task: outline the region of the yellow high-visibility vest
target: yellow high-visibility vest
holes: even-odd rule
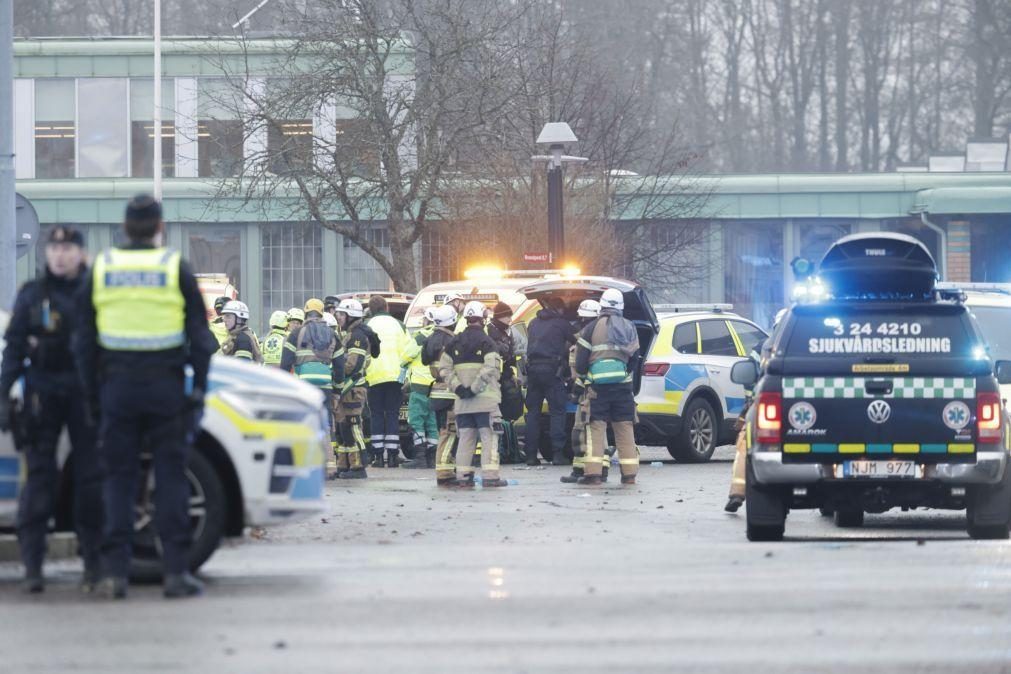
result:
[[[185,303],[179,284],[181,256],[178,252],[164,248],[128,250],[115,248],[107,250],[99,256],[94,265],[92,301],[95,309],[99,345],[108,350],[121,351],[158,351],[182,347],[185,343]]]

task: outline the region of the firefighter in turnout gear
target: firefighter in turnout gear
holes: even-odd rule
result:
[[[163,593],[166,598],[188,597],[202,593],[203,585],[189,573],[192,526],[190,517],[191,485],[186,473],[189,450],[200,427],[211,356],[217,345],[206,322],[206,309],[194,274],[178,252],[155,245],[164,232],[161,205],[148,195],[134,197],[127,207],[124,230],[130,242],[123,247],[110,249],[99,255],[81,293],[81,318],[73,349],[85,391],[100,409],[100,452],[106,472],[104,487],[106,521],[102,555],[103,579],[97,591],[110,598],[126,598],[138,494],[146,492],[140,469],[140,451],[151,455],[154,479],[154,516],[165,576]],[[191,385],[187,387],[186,366],[192,367]]]
[[[262,364],[264,360],[255,334],[248,325],[249,310],[246,304],[236,300],[227,303],[222,311],[222,317],[228,332],[228,337],[225,342],[221,344],[221,351],[223,355],[251,361],[257,364]]]
[[[457,312],[452,305],[447,304],[433,309],[434,330],[422,347],[422,363],[429,368],[434,380],[429,398],[431,409],[435,413],[438,431],[438,443],[433,456],[436,470],[437,484],[444,487],[455,484],[455,465],[453,455],[454,445],[456,441],[456,423],[453,408],[456,398],[439,372],[439,362],[445,349],[455,336],[454,330],[458,319]]]
[[[102,525],[102,474],[97,454],[94,421],[78,379],[71,349],[71,338],[77,307],[77,294],[87,273],[83,236],[78,230],[58,226],[50,232],[45,242],[46,267],[43,277],[25,283],[19,290],[6,332],[0,386],[0,431],[12,431],[11,408],[8,393],[15,382],[24,377],[23,406],[16,419],[15,447],[23,456],[24,483],[20,491],[17,518],[17,534],[25,575],[25,590],[34,594],[44,590],[42,570],[49,521],[54,516],[61,487],[57,447],[62,430],[66,427],[72,444],[69,476],[74,495],[73,514],[80,554],[85,564],[80,588],[89,593],[99,580]]]
[[[287,335],[288,316],[284,311],[276,311],[271,314],[269,322],[270,331],[261,343],[260,348],[264,365],[279,368]]]
[[[457,469],[456,488],[473,488],[475,481],[471,462],[480,436],[483,450],[481,455],[482,485],[486,487],[502,487],[508,484],[499,477],[499,455],[492,420],[501,400],[499,385],[501,370],[501,358],[496,344],[486,333],[484,327],[485,305],[474,300],[465,306],[463,314],[468,326],[451,341],[445,349],[439,362],[439,376],[456,396],[454,406],[459,442],[456,459]]]
[[[573,384],[569,400],[576,405],[576,409],[571,437],[573,453],[573,468],[571,474],[559,478],[562,483],[575,483],[583,476],[585,459],[589,452],[591,434],[589,430],[590,404],[591,391],[587,385],[586,380],[577,373],[575,368],[576,358],[576,344],[570,348],[569,366]],[[601,308],[600,303],[592,299],[583,301],[576,312],[580,320],[576,323],[577,334],[593,320],[599,316]],[[607,480],[608,466],[606,459],[602,465],[602,482]]]
[[[407,368],[410,391],[408,406],[408,423],[411,429],[414,449],[414,458],[401,464],[405,468],[418,469],[435,467],[435,451],[438,441],[438,427],[435,413],[431,408],[430,394],[434,381],[430,368],[422,362],[422,352],[425,343],[435,330],[433,308],[424,311],[425,323],[412,337],[407,346],[404,364]]]
[[[303,309],[297,308],[291,308],[287,313],[288,321],[287,330],[288,334],[298,331],[304,323],[305,319],[305,313]]]
[[[622,316],[624,300],[620,290],[608,289],[601,295],[601,314],[581,331],[577,343],[575,370],[590,385],[590,454],[584,458],[584,476],[578,479],[578,484],[601,484],[607,426],[611,424],[619,457],[622,484],[635,484],[639,460],[634,438],[635,404],[632,383],[640,352],[640,346],[635,326]]]
[[[367,477],[363,459],[365,443],[362,419],[364,403],[366,399],[365,374],[378,339],[363,321],[364,308],[357,299],[345,299],[340,302],[336,310],[337,321],[344,337],[343,348],[342,369],[335,371],[335,418],[338,430],[338,454],[337,477],[341,479],[362,479]]]
[[[331,444],[335,441],[336,425],[333,417],[334,383],[334,374],[342,365],[342,358],[336,336],[331,328],[327,326],[323,319],[323,303],[317,299],[311,299],[306,302],[305,309],[306,321],[299,329],[290,333],[285,343],[280,366],[282,370],[294,373],[299,379],[320,389],[326,397],[326,408],[330,422]]]

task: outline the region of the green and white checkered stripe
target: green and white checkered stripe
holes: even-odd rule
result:
[[[894,377],[892,393],[883,396],[867,394],[865,388],[866,381],[881,378],[869,377],[784,377],[783,382],[783,397],[789,399],[829,399],[833,398],[852,399],[881,397],[890,398],[957,399],[969,399],[975,397],[975,378],[927,377]]]

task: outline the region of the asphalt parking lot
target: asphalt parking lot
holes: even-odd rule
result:
[[[108,604],[77,595],[77,563],[63,560],[47,567],[51,585],[39,600],[19,593],[17,565],[0,563],[0,600],[5,618],[0,633],[0,660],[3,672],[564,672],[820,672],[1011,672],[1011,543],[969,541],[961,513],[922,511],[869,516],[863,530],[838,530],[814,510],[791,513],[784,543],[747,543],[743,516],[722,513],[730,471],[731,448],[721,448],[712,464],[676,465],[660,450],[647,450],[637,486],[590,489],[558,483],[563,468],[506,467],[503,475],[519,482],[509,488],[468,493],[437,491],[430,476],[407,470],[372,470],[368,482],[328,484],[330,513],[301,523],[254,533],[218,552],[203,571],[209,595],[193,602],[163,602],[157,587],[135,587],[126,603]]]

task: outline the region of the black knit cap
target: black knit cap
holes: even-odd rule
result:
[[[83,234],[79,230],[69,227],[60,225],[55,227],[51,230],[46,238],[46,244],[66,243],[84,247],[85,243]]]
[[[493,307],[493,317],[498,319],[511,318],[513,312],[510,306],[504,302],[500,301]]]

